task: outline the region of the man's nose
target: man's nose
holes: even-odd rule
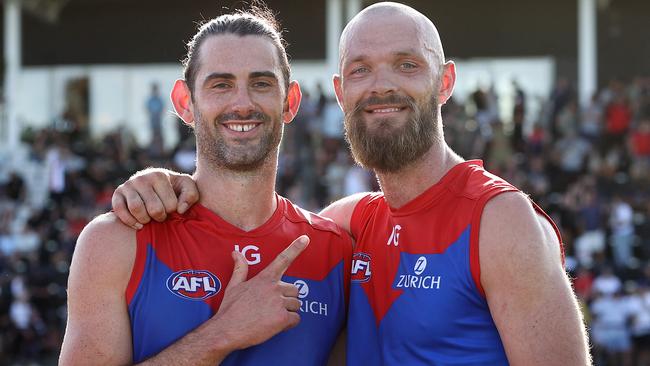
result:
[[[394,93],[398,88],[397,84],[395,83],[394,76],[391,70],[387,70],[386,68],[380,68],[375,71],[371,90],[372,94],[381,95],[388,95]]]
[[[242,116],[247,116],[255,110],[255,107],[248,88],[244,86],[238,88],[233,98],[232,103],[232,110]]]

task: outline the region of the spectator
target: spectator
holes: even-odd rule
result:
[[[592,340],[594,344],[596,355],[596,363],[601,365],[604,360],[609,365],[624,365],[628,363],[631,355],[631,345],[630,332],[627,325],[630,318],[630,314],[627,302],[620,291],[610,294],[597,294],[595,299],[590,307],[592,319]]]
[[[611,267],[604,267],[600,275],[595,278],[592,287],[592,291],[602,296],[611,296],[618,292],[622,289],[622,283],[620,279],[615,275]]]
[[[613,251],[615,264],[621,268],[631,267],[633,258],[632,253],[632,247],[634,243],[634,238],[633,211],[630,205],[618,195],[614,195],[612,204],[609,221],[612,233],[610,239],[610,243]]]

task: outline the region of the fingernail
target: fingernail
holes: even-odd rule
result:
[[[134,229],[139,230],[143,228],[143,225],[141,223],[137,223],[133,225]]]
[[[187,209],[188,208],[188,204],[185,202],[181,202],[178,207],[178,213],[180,214],[184,213]]]
[[[309,242],[309,237],[305,235],[304,235],[299,238],[299,243],[301,247],[305,247]]]

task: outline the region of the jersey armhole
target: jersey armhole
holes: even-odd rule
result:
[[[479,240],[481,217],[485,206],[489,200],[500,194],[508,192],[519,192],[515,187],[496,187],[483,194],[477,201],[473,211],[470,226],[470,246],[469,250],[470,272],[475,286],[481,297],[485,298],[485,293],[480,280],[480,274]]]
[[[343,270],[345,302],[346,310],[346,315],[348,310],[350,297],[349,299],[351,276],[351,266],[353,250],[353,244],[352,239],[348,233],[342,230],[343,240],[346,246],[343,253]]]
[[[535,211],[543,217],[549,222],[555,233],[557,237],[560,249],[561,257],[561,262],[564,267],[565,263],[565,256],[564,245],[561,234],[560,230],[554,222],[547,213],[542,210],[534,201],[530,200],[531,204],[532,204]]]
[[[151,238],[151,232],[150,225],[147,225],[136,233],[136,254],[130,278],[125,292],[127,305],[130,304],[137,291],[144,272],[147,254],[147,248]]]
[[[372,193],[370,193],[360,199],[356,204],[353,210],[352,214],[350,218],[350,232],[353,238],[357,238],[361,229],[360,224],[363,218],[365,207],[366,209],[368,203],[372,197]]]

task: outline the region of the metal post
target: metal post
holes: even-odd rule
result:
[[[596,0],[578,0],[578,95],[580,104],[584,106],[588,105],[593,94],[597,89],[597,25]]]
[[[343,20],[342,19],[342,0],[327,0],[326,5],[326,51],[327,67],[330,74],[336,73],[338,69],[338,47],[339,39],[342,29]]]
[[[16,105],[16,96],[19,85],[19,81],[21,62],[21,17],[20,4],[18,0],[4,0],[4,41],[5,69],[4,94],[5,124],[7,132],[4,139],[7,147],[12,150],[18,146],[20,135],[20,126],[17,118]]]

